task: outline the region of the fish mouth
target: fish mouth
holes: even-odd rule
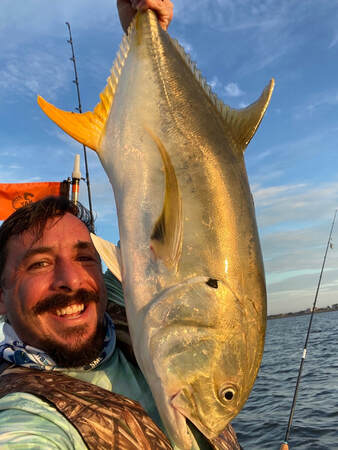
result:
[[[187,423],[187,419],[179,410],[172,406],[172,410],[174,415],[176,427],[176,432],[179,436],[175,439],[182,449],[183,450],[190,450],[192,446],[192,437],[189,431],[189,428]]]
[[[164,414],[162,419],[172,445],[175,444],[175,449],[186,450],[190,450],[198,447],[193,445],[195,440],[194,436],[191,432],[188,424],[189,420],[184,414],[172,404],[172,400],[181,393],[181,390],[176,393],[172,395],[167,397],[167,400],[164,405],[164,409],[160,408]]]
[[[175,416],[179,425],[179,421],[181,426],[179,426],[176,428],[181,431],[181,436],[187,435],[192,433],[191,428],[196,427],[204,435],[208,438],[211,437],[209,431],[199,423],[197,423],[190,417],[189,417],[181,406],[181,399],[184,394],[184,389],[182,389],[171,397],[170,403],[173,409]],[[182,421],[184,424],[184,430],[182,425]]]
[[[224,423],[224,418],[219,420],[219,426],[215,424],[215,429],[219,429],[219,432],[215,432],[208,427],[204,425],[198,420],[191,415],[187,413],[187,400],[193,408],[193,402],[190,395],[187,396],[185,390],[192,390],[188,388],[186,389],[182,389],[171,397],[170,404],[174,412],[176,418],[178,418],[177,423],[177,430],[181,433],[182,438],[189,435],[190,439],[194,440],[199,431],[203,436],[206,442],[211,442],[211,440],[216,438],[223,430],[225,428]],[[190,443],[190,447],[183,447],[190,450],[191,446],[191,441]],[[199,441],[200,441],[202,435],[198,435]],[[184,425],[181,424],[184,422]]]

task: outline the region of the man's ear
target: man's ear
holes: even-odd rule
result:
[[[6,309],[4,298],[4,293],[2,288],[0,286],[0,315],[6,314],[7,310]]]

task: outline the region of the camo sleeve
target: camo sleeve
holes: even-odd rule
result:
[[[81,437],[75,428],[56,410],[41,399],[33,395],[24,393],[9,394],[0,399],[0,447],[2,450],[11,449],[22,449],[75,450],[83,450],[87,449]]]

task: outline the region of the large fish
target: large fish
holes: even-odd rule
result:
[[[82,114],[61,111],[39,97],[39,103],[46,114],[75,139],[96,151],[113,187],[117,209],[121,244],[120,264],[127,313],[134,350],[139,364],[150,386],[162,419],[173,445],[180,449],[190,449],[194,440],[187,425],[191,422],[212,442],[242,408],[249,395],[259,368],[263,351],[266,320],[266,295],[264,271],[252,197],[249,187],[243,153],[256,130],[268,105],[273,87],[273,79],[258,101],[241,110],[232,109],[217,99],[181,47],[160,28],[153,12],[148,12],[137,15],[123,42],[100,102],[93,111]],[[114,272],[114,255],[105,244],[99,244],[112,263],[107,262]]]

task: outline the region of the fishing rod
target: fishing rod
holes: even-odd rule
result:
[[[80,113],[82,113],[82,108],[81,103],[79,83],[77,71],[76,61],[72,38],[71,29],[69,22],[65,22],[68,28],[69,34],[69,39],[66,41],[71,45],[72,56],[70,59],[73,63],[75,78],[72,82],[76,85],[78,101],[78,107],[74,108]],[[88,167],[87,156],[86,146],[83,144],[83,149],[85,165],[85,173],[86,171],[85,179],[87,186],[90,217],[92,228],[94,223],[92,206],[91,193],[89,173]]]
[[[302,356],[297,379],[293,400],[291,409],[287,428],[283,443],[281,444],[280,450],[289,450],[288,441],[295,409],[296,402],[301,375],[303,367],[307,352],[307,347],[311,329],[314,314],[318,295],[323,273],[324,268],[329,247],[333,248],[332,247],[331,237],[333,230],[337,212],[337,210],[335,210],[334,216],[331,227],[327,244],[322,265],[313,305],[312,309],[306,338]]]

